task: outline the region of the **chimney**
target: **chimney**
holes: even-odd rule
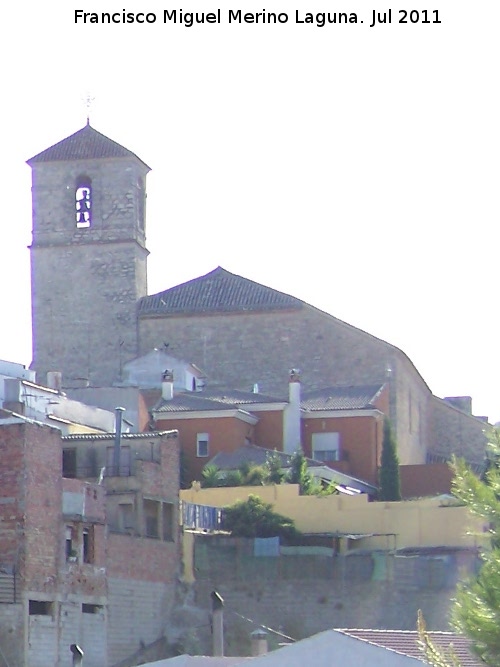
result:
[[[56,391],[61,392],[62,388],[62,373],[58,371],[47,371],[47,387]]]
[[[211,593],[212,613],[212,623],[213,645],[213,657],[220,657],[224,656],[223,622],[223,610],[224,600],[216,590]]]
[[[76,644],[72,644],[71,646],[70,644],[70,649],[73,655],[73,659],[72,661],[73,667],[78,667],[82,665],[83,663],[83,659],[84,653],[82,649]]]
[[[289,400],[288,404],[285,408],[283,417],[284,421],[283,427],[284,435],[283,451],[292,454],[301,449],[301,393],[300,370],[294,368],[289,371]]]
[[[268,652],[268,648],[267,633],[261,627],[251,633],[251,653],[252,657],[262,656]]]
[[[115,420],[115,438],[113,454],[113,469],[112,473],[116,476],[120,476],[120,465],[121,445],[122,423],[122,418],[125,408],[121,407],[116,407],[115,410],[116,417]]]
[[[468,415],[472,415],[472,398],[469,396],[456,396],[452,397],[445,397],[444,400],[446,402],[458,409],[468,414]]]
[[[172,400],[174,393],[174,378],[172,370],[166,369],[162,374],[162,398],[167,401]]]

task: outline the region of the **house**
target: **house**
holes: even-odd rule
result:
[[[121,434],[125,444],[116,442],[116,434],[83,434],[62,436],[59,429],[4,411],[0,420],[0,533],[0,645],[2,656],[9,664],[42,667],[50,664],[68,667],[72,664],[71,643],[84,648],[86,667],[99,667],[114,664],[163,635],[167,617],[175,599],[175,589],[180,559],[178,528],[179,453],[177,433]],[[118,466],[106,468],[108,445],[112,446],[119,460]]]
[[[35,420],[55,426],[64,433],[89,432],[113,432],[115,428],[115,412],[71,399],[61,390],[61,378],[59,373],[48,373],[48,387],[36,384],[34,371],[27,369],[21,364],[0,360],[0,407]],[[123,425],[124,430],[129,429],[126,420]]]
[[[33,237],[31,246],[32,290],[33,363],[39,385],[45,383],[48,372],[62,372],[62,388],[110,387],[124,380],[124,364],[158,349],[178,359],[187,359],[221,388],[235,388],[247,391],[257,384],[262,395],[281,396],[286,390],[286,372],[296,364],[305,371],[302,380],[305,392],[333,386],[388,386],[390,418],[394,425],[401,464],[424,463],[430,454],[448,458],[454,452],[472,461],[482,462],[485,443],[483,420],[475,417],[464,402],[437,399],[408,356],[399,348],[293,297],[218,267],[207,274],[153,295],[147,295],[146,180],[150,167],[132,151],[87,125],[27,161],[32,170]]]
[[[241,449],[249,445],[285,453],[290,455],[302,449],[307,457],[316,461],[316,466],[325,466],[361,481],[372,488],[377,485],[382,445],[384,415],[389,411],[389,391],[386,385],[331,387],[301,394],[300,372],[293,368],[289,374],[289,393],[287,399],[270,397],[254,391],[206,389],[199,392],[187,392],[175,394],[171,374],[164,380],[161,399],[150,409],[154,428],[174,428],[179,430],[187,481],[201,479],[201,471],[210,460],[219,455],[229,455],[237,451],[247,454],[253,451],[260,462],[259,450]],[[222,465],[219,458],[215,464]]]
[[[326,631],[287,645],[277,650],[251,658],[227,658],[185,655],[174,658],[148,663],[143,667],[221,667],[247,664],[252,667],[301,667],[311,664],[321,667],[405,667],[417,667],[426,662],[423,653],[419,647],[417,632],[357,630],[334,630]],[[463,667],[480,667],[480,661],[472,655],[468,638],[449,632],[429,632],[429,637],[436,647],[446,652],[451,645]]]

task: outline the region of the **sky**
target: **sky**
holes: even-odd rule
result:
[[[496,0],[438,0],[411,5],[349,0],[283,3],[246,0],[230,5],[215,0],[169,1],[30,0],[2,6],[0,53],[2,64],[0,193],[3,211],[0,250],[0,278],[3,289],[0,358],[29,365],[31,357],[30,282],[29,249],[31,238],[31,175],[26,160],[84,126],[86,118],[85,98],[91,97],[90,125],[137,154],[152,169],[147,184],[148,291],[152,294],[209,272],[218,266],[299,298],[404,350],[436,396],[472,395],[474,413],[500,421],[500,377],[497,323],[499,230],[498,159],[500,152],[498,72],[500,5]],[[75,12],[148,13],[155,23],[75,23]],[[185,12],[220,12],[221,22],[187,25],[162,19],[174,9]],[[357,23],[305,23],[307,13],[352,13]],[[282,23],[262,22],[262,12],[281,14]],[[373,14],[388,17],[392,21],[371,26]],[[230,10],[247,14],[247,21],[230,20]]]

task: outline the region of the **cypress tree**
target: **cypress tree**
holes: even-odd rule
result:
[[[399,462],[397,454],[397,447],[390,421],[387,417],[384,420],[384,431],[381,462],[381,467],[379,473],[379,499],[383,501],[396,501],[401,500],[400,480],[399,469]]]

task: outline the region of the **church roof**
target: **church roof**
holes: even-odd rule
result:
[[[112,158],[128,158],[132,157],[141,161],[134,153],[114,141],[110,139],[87,124],[83,128],[31,158],[27,162],[30,166],[34,164],[45,162]]]
[[[197,278],[154,295],[143,297],[139,303],[139,315],[160,314],[171,315],[217,312],[235,312],[292,309],[297,309],[303,307],[303,302],[296,298],[227,271],[220,266],[206,275]]]

